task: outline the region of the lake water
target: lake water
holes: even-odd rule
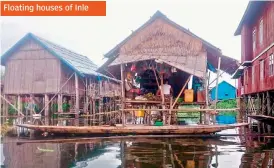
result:
[[[151,138],[147,137],[133,138],[134,137],[122,138],[117,137],[114,139],[98,138],[86,139],[84,140],[79,138],[72,142],[39,142],[35,140],[18,139],[17,137],[4,137],[3,142],[0,146],[1,156],[1,167],[10,168],[120,168],[175,168],[217,168],[224,168],[273,167],[274,163],[274,138],[272,141],[271,137],[224,136],[220,138],[183,138],[173,137],[165,138],[157,137]],[[223,131],[217,134],[230,134],[241,133],[242,129],[231,129]]]

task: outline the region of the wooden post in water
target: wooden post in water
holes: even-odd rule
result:
[[[260,135],[261,131],[261,126],[263,124],[259,121],[258,120],[257,125],[258,132]],[[258,108],[257,106],[258,110],[256,110],[257,115],[260,114],[261,114],[261,109],[260,111],[261,103],[259,103],[259,107]],[[261,102],[260,101],[260,96],[258,92],[257,94],[257,101]],[[263,131],[264,133],[264,130]]]
[[[62,98],[62,94],[58,94],[58,101],[57,99],[58,103],[58,112],[62,113],[63,112],[62,103],[63,103],[62,100],[63,102]]]
[[[4,116],[8,116],[6,107],[7,105],[7,103],[6,102],[1,99],[3,98],[0,98],[3,104],[3,109],[2,107],[3,115]],[[6,96],[7,95],[3,95],[4,99]]]
[[[266,94],[267,106],[267,115],[270,116],[271,116],[271,101],[269,92],[268,90]],[[270,134],[271,130],[271,128],[269,125],[268,127],[268,131]]]
[[[45,117],[48,117],[49,115],[49,108],[50,107],[45,105],[47,105],[49,101],[49,97],[46,93],[44,96],[44,105],[46,106],[45,108],[45,112],[44,113]]]
[[[208,109],[209,103],[209,92],[208,94],[209,90],[209,86],[210,76],[210,70],[207,76],[207,72],[205,78],[205,97],[206,105],[206,109]],[[208,124],[208,120],[209,116],[208,118],[208,113],[204,113],[204,115],[203,120],[204,118],[203,124]]]
[[[75,88],[76,98],[75,102],[76,100],[75,105],[75,114],[76,112],[75,117],[78,118],[79,116],[79,82],[77,73],[75,73]]]
[[[122,64],[120,65],[121,77],[121,106],[122,120],[123,127],[125,124],[125,120],[124,105],[125,93],[124,80],[125,82],[124,75],[124,65]]]
[[[89,103],[88,98],[88,82],[86,77],[85,80],[85,100],[84,109],[84,113],[87,113],[88,115],[88,107]]]
[[[218,88],[219,78],[220,70],[221,60],[221,56],[219,56],[218,61],[218,66],[217,73],[216,84],[215,99],[215,111],[214,112],[216,113],[218,98]],[[213,122],[215,125],[216,121],[216,116],[214,113],[213,118]]]
[[[21,102],[21,98],[19,94],[17,97],[17,108],[20,113],[21,111],[22,113]],[[19,115],[19,114],[18,112],[18,117]]]

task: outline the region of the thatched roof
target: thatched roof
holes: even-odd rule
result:
[[[199,77],[203,77],[205,73],[207,62],[208,62],[216,68],[218,64],[218,57],[222,56],[221,69],[231,75],[237,69],[239,65],[237,60],[222,55],[220,50],[220,49],[181,26],[169,19],[158,10],[147,22],[135,31],[123,41],[117,45],[106,54],[104,56],[109,59],[99,70],[100,72],[107,67],[124,63],[129,63],[147,60],[158,60],[175,67],[181,70]],[[160,40],[160,44],[158,44]]]

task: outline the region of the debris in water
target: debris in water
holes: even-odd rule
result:
[[[37,148],[38,150],[44,152],[54,152],[54,150],[50,149],[42,149],[38,147]]]

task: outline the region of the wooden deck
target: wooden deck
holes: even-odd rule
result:
[[[249,117],[256,120],[272,126],[274,126],[274,117],[270,116],[262,115],[248,115],[248,117]]]
[[[83,127],[75,126],[42,126],[26,124],[22,124],[16,125],[19,127],[27,128],[32,130],[53,133],[58,134],[114,134],[112,135],[119,134],[146,134],[150,135],[157,134],[209,134],[218,132],[223,130],[236,128],[237,127],[247,126],[249,124],[247,123],[238,123],[240,124],[218,125],[206,125],[184,126],[172,126],[174,125],[166,126],[152,126],[138,125],[116,126],[81,126]]]

